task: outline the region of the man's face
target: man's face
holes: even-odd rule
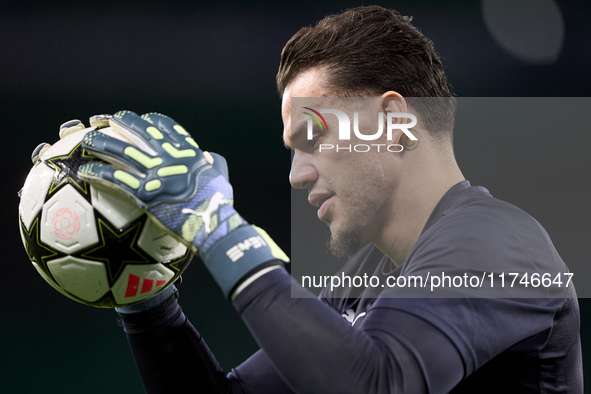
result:
[[[333,149],[319,151],[320,144],[328,144],[346,146],[352,144],[369,142],[352,139],[348,141],[338,141],[337,117],[333,115],[325,115],[329,132],[315,129],[313,140],[309,141],[306,133],[308,116],[301,114],[303,110],[299,106],[292,108],[292,98],[299,97],[311,98],[305,101],[309,108],[327,109],[327,97],[335,97],[326,86],[322,72],[313,69],[301,73],[286,89],[283,96],[282,111],[284,126],[284,144],[295,151],[289,180],[294,188],[309,190],[309,202],[318,208],[318,218],[330,226],[331,238],[328,243],[332,253],[338,256],[348,256],[355,252],[363,245],[373,240],[383,227],[391,209],[388,203],[397,178],[392,165],[392,153],[372,151],[361,153]],[[376,126],[378,109],[370,109],[366,112],[359,111],[360,117],[371,123],[374,131]],[[353,108],[342,108],[342,100],[338,99],[330,102],[332,108],[344,110],[351,115]],[[371,141],[376,143],[385,141]]]

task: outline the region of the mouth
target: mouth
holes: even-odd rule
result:
[[[323,220],[326,215],[328,210],[333,204],[333,200],[334,195],[331,195],[320,202],[319,208],[317,212],[317,215],[320,220]]]

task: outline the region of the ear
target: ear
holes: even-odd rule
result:
[[[382,101],[382,108],[385,113],[390,112],[407,112],[407,108],[405,99],[398,92],[392,91],[388,91],[381,96],[383,100]]]
[[[381,95],[382,101],[382,109],[385,115],[384,117],[385,127],[387,127],[387,113],[407,113],[407,105],[403,96],[395,91],[388,91]],[[396,144],[400,144],[406,147],[403,143],[403,136],[408,140],[405,134],[399,129],[395,129],[392,135],[392,139],[391,143]],[[399,124],[407,123],[407,118],[393,118],[391,122]],[[409,140],[411,142],[415,142],[417,141]]]

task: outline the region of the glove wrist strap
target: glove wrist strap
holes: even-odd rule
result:
[[[236,229],[218,241],[202,255],[202,260],[228,299],[233,288],[258,266],[268,265],[264,264],[273,260],[289,261],[287,256],[263,230],[255,226],[247,225]]]

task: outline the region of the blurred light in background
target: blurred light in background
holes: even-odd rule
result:
[[[557,60],[562,51],[565,35],[565,27],[561,10],[553,0],[482,0],[482,13],[486,27],[497,44],[515,58],[529,64],[552,64]]]

